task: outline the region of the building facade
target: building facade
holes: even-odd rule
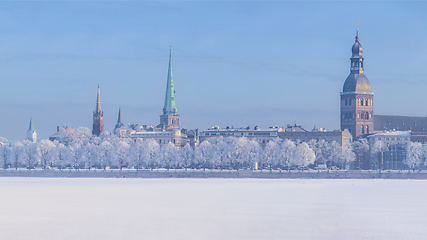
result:
[[[173,143],[177,148],[184,147],[187,143],[187,139],[185,135],[182,135],[180,130],[178,129],[174,129],[170,131],[164,131],[136,132],[130,135],[131,139],[135,139],[139,138],[145,140],[152,140],[156,142],[160,145],[164,145],[166,144]]]
[[[295,125],[293,126],[289,125],[283,131],[278,133],[281,139],[288,139],[297,142],[308,142],[311,140],[323,140],[327,142],[331,142],[335,141],[342,146],[346,146],[347,144],[351,143],[353,138],[349,131],[346,128],[342,131],[339,130],[327,131],[324,129],[318,129],[314,128],[311,132],[306,130],[300,126]]]
[[[200,132],[199,139],[200,143],[206,140],[217,137],[245,137],[249,139],[255,139],[263,146],[270,141],[279,139],[279,132],[284,130],[281,128],[275,128],[261,129],[257,127],[250,129],[249,127],[236,129],[227,127],[223,129],[218,127],[214,127],[210,129]]]
[[[427,117],[400,116],[384,115],[374,115],[374,131],[409,131],[413,132],[427,133]]]
[[[347,129],[352,135],[354,139],[360,136],[372,133],[374,130],[374,93],[372,92],[370,83],[368,79],[364,74],[364,59],[362,56],[362,46],[359,41],[359,36],[357,32],[355,39],[355,42],[352,47],[352,55],[351,59],[350,73],[345,82],[341,94],[340,104],[341,108],[340,114],[341,124],[341,131]]]
[[[374,154],[373,155],[371,166],[371,169],[378,169],[393,170],[408,169],[408,166],[403,162],[406,158],[407,146],[411,141],[411,131],[385,131],[383,132],[377,133],[367,136],[370,148],[370,152]]]
[[[96,136],[99,136],[104,130],[103,117],[103,113],[101,109],[100,93],[100,89],[98,84],[97,102],[96,105],[96,109],[93,113],[93,127],[92,134]]]

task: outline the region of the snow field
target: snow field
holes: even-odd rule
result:
[[[1,239],[193,239],[425,239],[426,234],[427,208],[424,207],[427,194],[427,180],[351,180],[243,179],[90,179],[24,178],[0,178],[0,223]]]

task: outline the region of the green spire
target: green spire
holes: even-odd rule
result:
[[[29,132],[33,133],[35,131],[34,128],[33,124],[32,117],[30,119],[30,123],[28,132]]]
[[[166,89],[165,102],[163,110],[163,115],[168,115],[177,116],[177,109],[176,107],[174,94],[175,94],[174,88],[172,71],[171,56],[171,52],[170,50],[170,55],[168,72],[167,85]]]

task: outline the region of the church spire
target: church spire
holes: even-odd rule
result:
[[[169,62],[167,82],[166,90],[164,107],[163,109],[163,113],[160,117],[160,123],[159,127],[163,128],[164,129],[179,129],[180,127],[180,117],[177,113],[177,110],[175,100],[175,94],[173,78],[172,70],[171,55],[171,49],[170,51]]]
[[[99,85],[98,83],[98,88],[97,99],[96,108],[96,112],[99,113],[101,112],[101,107],[100,94],[100,90]]]
[[[37,134],[34,128],[32,117],[31,115],[30,121],[29,128],[26,134],[26,140],[28,140],[32,142],[36,142],[37,136]]]
[[[358,28],[356,34],[355,38],[355,42],[352,47],[352,57],[350,58],[351,62],[351,73],[359,74],[364,72],[364,68],[363,63],[364,63],[364,59],[362,55],[363,50],[362,46],[359,41]]]
[[[170,51],[168,73],[166,91],[165,98],[165,102],[163,110],[163,115],[177,115],[177,111],[176,107],[174,94],[175,94],[173,79],[172,69],[171,56],[171,49]]]
[[[124,126],[123,121],[122,123],[121,109],[119,106],[118,120],[116,125],[115,128],[116,129]]]
[[[92,134],[96,136],[98,136],[102,133],[104,128],[103,121],[103,113],[101,109],[100,92],[99,83],[98,85],[97,102],[95,111],[93,113],[93,129]]]
[[[34,132],[34,127],[32,117],[30,119],[29,129],[27,130],[30,132]]]

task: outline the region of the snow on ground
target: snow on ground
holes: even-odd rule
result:
[[[427,180],[357,180],[245,179],[103,179],[7,178],[0,178],[0,229],[1,239],[189,239],[425,239],[426,234],[427,210],[425,204],[427,197]]]

